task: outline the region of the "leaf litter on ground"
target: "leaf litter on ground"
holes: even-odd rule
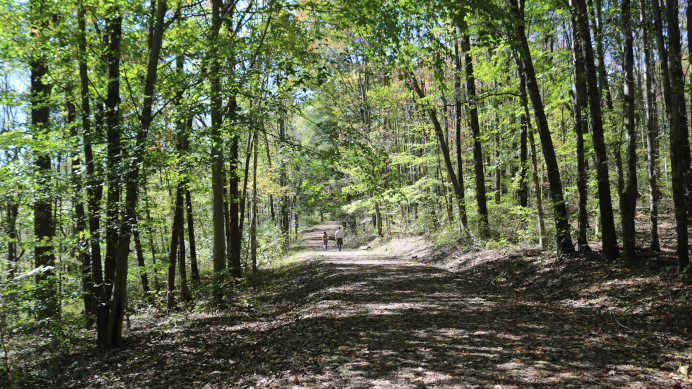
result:
[[[622,387],[691,387],[692,381],[677,373],[680,365],[690,365],[692,346],[689,340],[691,281],[658,267],[630,267],[616,263],[605,263],[595,254],[555,257],[534,248],[514,251],[480,250],[437,251],[420,238],[403,242],[392,241],[373,251],[350,250],[307,253],[290,266],[265,269],[250,277],[237,293],[244,303],[222,310],[169,315],[148,313],[135,316],[123,349],[101,352],[88,345],[62,348],[46,359],[32,363],[28,354],[21,361],[23,369],[36,372],[25,387],[93,388],[284,388],[288,387],[381,388],[486,388],[578,387],[583,388]],[[396,251],[412,252],[407,243],[422,252],[415,263]],[[304,236],[308,247],[319,248],[319,238]],[[319,225],[317,231],[333,228],[333,224]]]

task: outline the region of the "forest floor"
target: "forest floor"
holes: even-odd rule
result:
[[[93,342],[48,353],[24,365],[24,387],[87,388],[332,388],[690,388],[692,380],[676,373],[680,365],[692,365],[692,320],[690,279],[677,277],[669,266],[605,263],[595,254],[557,257],[548,251],[518,248],[511,251],[469,249],[441,252],[419,237],[383,242],[373,250],[360,250],[347,240],[344,251],[321,250],[321,231],[332,231],[337,223],[326,223],[305,231],[301,241],[311,249],[296,256],[291,264],[267,268],[250,277],[237,298],[244,302],[224,311],[135,315],[123,349],[102,353],[93,348]]]

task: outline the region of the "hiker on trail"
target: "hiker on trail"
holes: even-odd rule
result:
[[[337,227],[339,228],[335,231],[334,236],[336,240],[336,244],[339,251],[341,251],[343,244],[344,233],[341,229],[341,227]]]
[[[325,230],[322,237],[324,250],[327,251],[327,246],[329,238],[329,237]]]

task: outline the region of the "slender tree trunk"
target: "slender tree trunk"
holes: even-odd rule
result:
[[[460,227],[463,231],[467,225],[467,218],[464,183],[463,168],[463,158],[461,144],[461,111],[462,103],[461,74],[463,70],[461,62],[461,57],[459,48],[460,43],[455,42],[454,48],[455,52],[455,66],[456,70],[454,78],[455,86],[455,138],[457,174],[456,178],[459,186],[460,195],[458,200],[460,219]]]
[[[223,280],[223,272],[226,267],[226,248],[224,218],[223,176],[224,162],[221,133],[222,119],[221,109],[222,99],[221,93],[220,54],[217,49],[220,42],[219,34],[222,22],[220,14],[221,0],[212,0],[211,33],[210,40],[212,44],[210,81],[211,129],[211,173],[213,200],[212,224],[213,228],[213,248],[212,257],[215,289],[213,293],[215,303],[220,304],[223,296],[219,286]]]
[[[91,259],[87,242],[85,236],[87,231],[85,209],[82,199],[83,184],[82,177],[77,173],[80,169],[81,161],[78,155],[73,152],[71,159],[71,181],[73,190],[74,218],[74,225],[75,229],[73,234],[77,259],[80,264],[84,310],[85,316],[87,320],[86,324],[90,327],[93,322],[91,318],[95,312],[96,302],[91,291],[93,284],[93,279],[91,267]],[[70,135],[73,139],[77,139],[76,108],[71,100],[68,99],[66,103],[67,107],[67,123],[70,129]],[[72,90],[71,85],[67,93],[71,94]]]
[[[529,141],[531,157],[532,171],[532,179],[535,191],[538,227],[538,232],[539,244],[542,249],[546,247],[544,219],[541,185],[539,181],[538,174],[537,152],[536,151],[533,130],[530,120],[530,114],[528,106],[528,101],[526,93],[526,87],[525,76],[521,69],[519,70],[520,84],[520,100],[524,112],[521,117],[522,125],[528,129],[527,137]]]
[[[146,213],[148,228],[148,232],[149,240],[151,251],[152,264],[156,265],[157,262],[156,257],[157,253],[156,246],[154,242],[154,232],[153,219],[152,221],[149,205],[147,191],[147,187],[145,184],[144,186],[146,205]],[[161,290],[160,284],[156,273],[155,271],[153,275],[154,281],[154,288],[157,292]]]
[[[437,136],[438,144],[442,153],[450,181],[454,189],[458,204],[461,208],[461,200],[463,197],[463,193],[457,180],[452,163],[449,148],[442,127],[437,118],[436,110],[429,106],[426,110],[431,121],[432,122]],[[415,91],[422,100],[426,97],[425,92],[420,87],[415,77],[412,77],[412,85]],[[379,228],[377,233],[381,235],[381,228]],[[376,203],[376,209],[380,208]]]
[[[175,204],[173,221],[172,225],[171,240],[169,255],[167,286],[167,309],[171,311],[177,308],[177,304],[175,296],[176,289],[175,285],[176,263],[179,250],[178,247],[180,243],[180,237],[184,235],[180,231],[183,225],[183,197],[182,193],[183,189],[181,184],[179,184],[176,190]]]
[[[179,237],[178,242],[179,246],[178,267],[180,282],[180,302],[189,302],[192,300],[189,291],[187,280],[186,257],[184,236],[185,238],[184,217],[185,213],[184,209],[180,209],[181,214],[180,218]],[[185,190],[186,183],[179,184],[181,200],[181,208],[183,205],[183,193]]]
[[[474,142],[473,147],[473,153],[474,167],[476,186],[476,197],[479,216],[479,228],[481,236],[487,236],[489,232],[489,225],[485,184],[485,178],[483,166],[483,156],[480,138],[480,127],[478,117],[475,80],[473,68],[473,63],[470,51],[470,39],[468,33],[463,33],[461,39],[461,45],[464,52],[464,65],[466,73],[466,89],[470,121],[470,125]]]
[[[108,186],[106,212],[106,240],[105,273],[104,277],[105,287],[105,299],[107,304],[111,301],[113,293],[113,285],[115,276],[119,231],[120,200],[122,168],[121,164],[122,152],[121,148],[120,103],[120,57],[122,18],[118,6],[114,5],[109,8],[109,17],[106,22],[108,45],[106,60],[108,68],[108,83],[106,103],[107,146],[108,162],[108,170],[107,174]]]
[[[523,1],[520,9],[516,0],[509,0],[514,13],[520,22],[514,26],[521,51],[517,56],[520,69],[526,76],[526,81],[542,145],[544,158],[548,172],[548,178],[552,200],[553,213],[555,218],[557,251],[561,253],[569,253],[575,251],[570,234],[570,226],[565,203],[558,163],[556,158],[553,144],[534,70],[529,47],[526,37],[523,24]]]
[[[147,300],[152,301],[151,297],[149,284],[148,277],[146,271],[146,266],[139,232],[140,230],[138,221],[137,220],[133,223],[137,226],[133,230],[133,235],[135,247],[136,254],[138,263],[141,273],[140,277],[142,284],[142,288],[143,292],[147,299]]]
[[[53,216],[51,168],[51,153],[36,150],[34,154],[35,177],[37,188],[33,203],[34,219],[34,233],[36,241],[34,248],[35,264],[37,268],[46,268],[36,273],[36,298],[39,303],[38,319],[45,319],[54,317],[59,314],[59,302],[57,294],[57,285],[54,274],[55,256],[53,252],[53,240],[55,233],[55,222]],[[45,54],[45,43],[49,25],[49,16],[46,3],[33,0],[29,3],[30,9],[31,37],[36,44],[36,48],[32,52],[29,65],[30,69],[31,122],[34,138],[38,141],[45,141],[48,135],[50,122],[50,107],[49,102],[52,85],[45,83],[48,72],[48,60]]]
[[[289,240],[289,198],[286,192],[288,181],[287,183],[286,164],[282,159],[279,166],[279,173],[280,185],[284,194],[281,199],[281,227],[284,237],[286,246],[288,246]],[[279,139],[282,151],[285,146],[286,136],[284,124],[284,119],[279,119]]]
[[[81,97],[82,130],[87,182],[86,190],[88,210],[89,240],[91,251],[90,259],[91,263],[92,282],[90,286],[90,292],[93,296],[92,305],[85,313],[95,318],[97,323],[97,334],[105,334],[108,314],[103,283],[103,277],[100,242],[100,222],[99,217],[102,194],[102,182],[95,173],[92,146],[92,139],[93,135],[90,118],[89,84],[87,68],[86,35],[86,17],[83,2],[80,1],[78,12],[79,45],[79,66]],[[93,319],[88,319],[86,325],[93,325]],[[98,344],[103,345],[100,338]]]
[[[198,266],[196,251],[195,233],[190,190],[186,186],[185,191],[185,201],[186,205],[187,217],[188,239],[190,247],[190,254],[191,276],[194,283],[200,283],[200,276]]]
[[[253,158],[252,165],[253,163],[252,178],[253,182],[252,187],[252,210],[250,230],[250,238],[251,260],[253,273],[257,271],[257,218],[258,208],[257,204],[258,200],[257,187],[257,157],[259,138],[259,134],[256,130],[253,142]]]
[[[584,75],[585,71],[582,51],[581,48],[581,40],[578,34],[577,20],[572,15],[571,20],[572,39],[573,45],[572,51],[575,85],[575,92],[572,96],[574,118],[575,123],[577,165],[577,185],[579,197],[578,226],[579,224],[578,238],[579,252],[591,252],[587,238],[588,214],[587,206],[588,202],[588,191],[587,184],[588,178],[586,167],[584,139],[583,134],[588,131],[588,125],[586,121],[586,108],[588,100],[587,90]]]
[[[229,209],[231,241],[231,247],[228,248],[230,252],[230,271],[232,277],[238,279],[242,277],[241,258],[242,236],[242,222],[240,218],[241,208],[241,198],[239,190],[239,176],[238,172],[239,166],[239,149],[240,135],[237,131],[232,134],[230,142],[230,151],[229,160],[230,164],[229,177],[229,199],[230,205]],[[231,94],[228,105],[228,116],[229,120],[235,120],[237,108],[237,102],[235,96]],[[245,176],[247,179],[247,171]]]
[[[633,39],[631,9],[631,0],[622,0],[622,19],[624,42],[624,100],[627,160],[627,181],[625,191],[622,195],[624,199],[621,213],[623,233],[623,253],[626,261],[634,261],[636,257],[635,245],[636,241],[635,228],[636,201],[637,197],[636,144],[635,113],[634,66]]]
[[[679,272],[685,272],[690,263],[687,225],[688,223],[687,209],[689,205],[689,185],[692,181],[690,174],[690,150],[687,123],[687,110],[684,91],[685,82],[682,64],[682,53],[678,20],[678,3],[669,0],[666,9],[668,29],[669,54],[668,58],[670,74],[670,100],[671,104],[669,112],[670,132],[670,147],[673,199],[675,211],[677,240],[676,249],[677,267]]]
[[[519,199],[519,205],[523,208],[528,208],[528,181],[526,176],[527,172],[528,154],[528,124],[525,115],[522,113],[520,123],[521,128],[520,141],[520,165],[518,174],[520,178],[518,193]]]
[[[592,137],[594,148],[598,181],[598,196],[601,213],[600,217],[602,238],[603,255],[606,260],[615,260],[619,255],[614,223],[609,179],[605,141],[603,133],[603,125],[601,109],[597,86],[598,78],[594,61],[593,49],[589,30],[587,9],[584,0],[575,0],[577,11],[578,28],[581,39],[581,47],[586,69],[586,77],[588,88]]]
[[[18,237],[17,230],[18,204],[12,197],[7,204],[6,216],[7,232],[9,240],[7,245],[8,247],[7,259],[8,263],[8,271],[7,275],[9,281],[17,276],[18,267],[17,240]]]
[[[266,131],[264,133],[264,138],[266,149],[267,160],[269,169],[271,172],[272,168],[271,157],[270,152],[269,143]],[[272,222],[275,220],[275,216],[274,203],[273,194],[270,194],[269,197],[270,215]]]
[[[154,32],[149,51],[144,89],[144,97],[140,125],[135,135],[135,144],[130,154],[125,156],[130,163],[124,169],[125,197],[123,217],[120,226],[120,233],[117,245],[117,259],[115,272],[113,300],[111,304],[106,337],[106,347],[122,346],[122,321],[127,305],[127,289],[128,259],[130,248],[132,231],[136,226],[132,225],[136,218],[139,186],[139,172],[144,160],[144,146],[153,117],[152,112],[153,98],[157,77],[158,62],[160,55],[164,26],[164,18],[167,6],[166,0],[158,0]]]
[[[649,20],[646,16],[648,12],[645,5],[649,4],[643,0],[640,3],[640,20],[642,27],[642,34],[644,54],[645,70],[644,75],[645,83],[645,102],[647,134],[646,138],[647,142],[647,149],[649,196],[650,230],[650,240],[649,244],[652,251],[660,251],[660,245],[658,231],[658,193],[657,154],[658,120],[655,102],[656,98],[652,80],[654,76],[654,69],[652,47],[651,39],[648,32],[649,24]],[[692,7],[688,8],[688,22],[689,20],[689,13]]]

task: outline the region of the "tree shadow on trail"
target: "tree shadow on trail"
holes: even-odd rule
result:
[[[530,290],[531,284],[521,286],[528,289],[522,294],[510,283],[501,284],[502,270],[513,269],[527,275],[541,272],[541,268],[533,265],[496,264],[475,276],[468,272],[454,273],[424,265],[345,251],[328,257],[329,261],[304,261],[290,269],[263,269],[247,291],[252,300],[229,311],[190,314],[153,325],[139,322],[126,341],[126,351],[71,355],[58,362],[67,368],[55,387],[104,387],[183,388],[292,387],[383,388],[462,387],[487,388],[621,387],[638,384],[653,387],[671,387],[677,383],[670,375],[671,352],[689,347],[689,342],[660,338],[650,333],[627,331],[608,315],[600,315],[596,310],[575,307],[540,298],[541,289]]]
[[[650,340],[623,334],[617,326],[594,313],[530,301],[521,301],[509,296],[479,293],[474,284],[456,274],[429,267],[393,262],[377,265],[337,262],[332,264],[336,272],[323,280],[322,294],[294,313],[294,321],[263,333],[263,340],[256,345],[263,352],[257,355],[254,375],[242,378],[256,384],[270,385],[292,377],[307,386],[316,385],[343,387],[418,387],[422,386],[487,387],[498,385],[505,387],[553,387],[557,386],[598,387],[602,385],[623,386],[637,381],[660,387],[669,378],[651,372],[651,357],[659,346]]]

